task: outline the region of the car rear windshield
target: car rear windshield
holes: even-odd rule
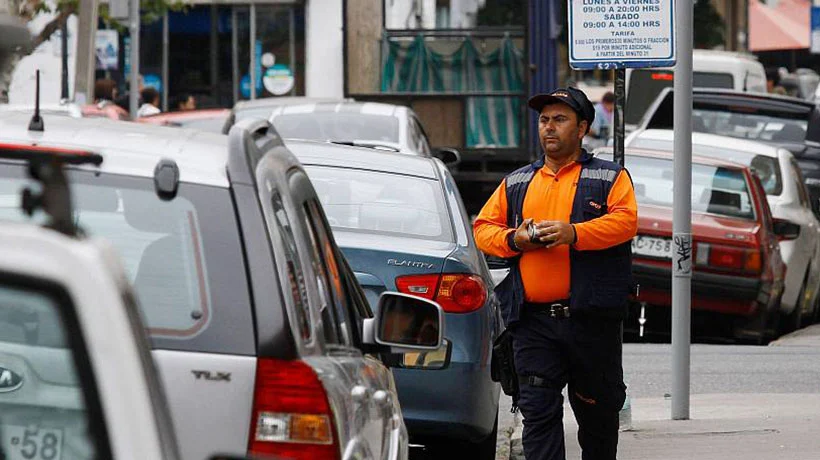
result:
[[[437,180],[399,174],[321,166],[305,166],[332,228],[349,231],[399,236],[451,242],[453,238],[451,222],[441,186]]]
[[[805,141],[808,123],[807,119],[801,119],[792,114],[781,114],[768,112],[747,107],[734,111],[730,108],[723,107],[717,108],[697,107],[693,108],[693,131],[709,133],[743,139],[777,142],[802,143]]]
[[[625,124],[639,124],[646,111],[664,88],[673,86],[673,72],[666,70],[636,70],[631,71],[626,105]],[[734,80],[732,75],[728,73],[710,72],[693,72],[693,87],[730,89],[734,88]]]
[[[399,119],[391,115],[380,115],[341,111],[334,112],[286,113],[275,116],[272,122],[277,131],[283,138],[316,140],[322,141],[333,140],[346,141],[365,140],[398,143],[399,139]]]
[[[694,163],[692,167],[692,211],[755,220],[754,206],[749,193],[749,185],[741,169],[730,168]],[[639,204],[672,207],[673,203],[673,163],[671,159],[645,157],[630,155],[624,160],[634,184],[636,199]],[[602,158],[611,160],[612,156],[611,152],[597,155]]]
[[[782,193],[783,182],[778,158],[754,154],[744,151],[712,146],[696,144],[692,143],[693,153],[699,155],[722,159],[749,166],[755,174],[759,177],[767,195],[778,196]],[[630,145],[631,147],[658,150],[673,151],[675,145],[670,141],[655,139],[648,139],[637,137]]]
[[[255,353],[254,331],[242,249],[229,189],[181,183],[177,197],[170,201],[160,200],[154,192],[153,179],[109,174],[96,175],[86,171],[71,171],[69,175],[74,202],[74,220],[87,235],[107,240],[116,248],[139,301],[143,320],[151,336],[153,348],[251,355]],[[0,220],[25,221],[31,220],[19,209],[20,191],[24,186],[37,187],[25,177],[25,169],[18,164],[0,163]],[[42,222],[46,216],[35,214],[34,220]]]

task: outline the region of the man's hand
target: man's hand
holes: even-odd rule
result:
[[[535,232],[536,238],[544,245],[540,247],[550,248],[565,244],[570,245],[575,242],[576,235],[574,227],[569,223],[557,221],[543,221],[535,224],[536,230]]]
[[[520,250],[524,252],[536,249],[540,249],[545,247],[543,243],[537,242],[531,242],[528,228],[530,224],[533,224],[533,219],[525,219],[517,229],[516,229],[514,237],[515,246]]]

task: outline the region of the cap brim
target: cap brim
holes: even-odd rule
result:
[[[535,111],[540,113],[543,107],[549,104],[560,103],[566,104],[572,108],[572,106],[562,99],[548,94],[541,94],[531,97],[528,101],[528,106]]]

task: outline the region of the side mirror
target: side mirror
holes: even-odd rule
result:
[[[460,163],[461,157],[459,151],[453,148],[445,147],[441,147],[439,148],[435,148],[433,152],[433,157],[440,159],[446,166],[451,167],[456,165]]]
[[[392,292],[384,292],[379,299],[376,317],[365,319],[363,327],[363,343],[372,345],[376,344],[391,347],[393,352],[410,351],[432,351],[437,350],[442,346],[444,323],[444,316],[441,308],[437,303],[411,295]]]
[[[787,220],[775,218],[773,220],[773,230],[775,235],[781,240],[792,240],[798,238],[800,233],[800,226],[797,224]]]

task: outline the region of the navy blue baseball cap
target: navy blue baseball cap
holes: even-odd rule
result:
[[[578,115],[580,120],[587,120],[588,126],[592,124],[595,118],[595,111],[594,107],[585,94],[579,89],[572,87],[560,88],[548,94],[539,94],[531,97],[528,101],[528,106],[540,114],[544,106],[556,103],[563,103],[571,107]]]

